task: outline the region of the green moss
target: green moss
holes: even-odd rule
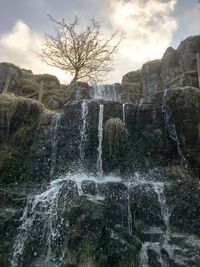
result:
[[[109,155],[110,157],[117,153],[117,150],[118,152],[122,142],[122,136],[124,128],[124,125],[120,118],[111,118],[106,122],[105,131],[105,136],[108,143],[109,149]]]
[[[24,78],[22,78],[17,81],[17,88],[18,94],[22,96],[26,96],[31,94],[34,93],[38,93],[39,91],[39,84],[35,82],[30,79]]]
[[[22,127],[17,131],[8,145],[5,145],[5,148],[1,156],[0,165],[0,182],[5,183],[11,183],[20,181],[24,179],[27,169],[29,161],[29,158],[30,148],[33,142],[33,138],[35,126],[35,124],[31,125],[33,126],[26,126]]]
[[[117,224],[115,217],[119,218],[120,208],[113,203],[104,202],[104,204],[95,204],[84,198],[79,199],[79,204],[67,210],[67,217],[70,222],[70,229],[67,235],[67,241],[65,245],[66,249],[64,260],[67,266],[73,263],[75,266],[82,267],[122,267],[120,266],[134,267],[136,263],[136,255],[141,247],[139,239],[135,235],[138,235],[141,228],[139,227],[134,233],[134,235],[129,235],[127,227]]]
[[[0,183],[10,183],[22,181],[25,177],[28,168],[30,151],[31,147],[33,143],[35,131],[38,126],[43,123],[44,118],[45,110],[43,106],[40,102],[28,99],[21,97],[16,97],[12,95],[0,95],[0,142],[1,146],[0,157]]]

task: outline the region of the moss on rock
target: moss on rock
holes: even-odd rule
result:
[[[120,118],[111,118],[106,122],[105,131],[105,136],[107,140],[109,148],[109,153],[110,157],[115,154],[119,150],[122,140],[122,136],[124,128],[124,125]]]
[[[24,179],[28,168],[29,160],[30,149],[32,144],[33,144],[35,131],[38,127],[48,122],[48,115],[45,111],[44,106],[40,102],[28,99],[21,97],[16,97],[12,95],[8,95],[2,94],[0,97],[0,144],[1,148],[0,155],[0,183],[11,183],[20,181]]]

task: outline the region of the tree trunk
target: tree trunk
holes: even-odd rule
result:
[[[72,83],[76,82],[78,78],[78,71],[76,70],[75,69],[75,73],[73,78],[71,82]]]

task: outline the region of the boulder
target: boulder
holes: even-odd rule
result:
[[[177,49],[170,47],[166,50],[161,60],[155,60],[148,62],[143,65],[141,70],[135,71],[130,72],[124,75],[122,79],[122,87],[126,91],[127,89],[130,93],[129,99],[134,102],[135,101],[137,102],[144,96],[155,94],[160,91],[164,91],[166,89],[173,89],[173,88],[189,86],[199,88],[197,65],[197,54],[200,50],[200,36],[191,36],[182,41]]]
[[[180,66],[181,70],[183,73],[187,73],[189,71],[193,71],[197,70],[197,52],[200,52],[200,37],[199,35],[197,36],[192,36],[187,38],[183,41],[182,41],[177,50],[177,52],[179,56],[180,62]]]
[[[164,54],[161,61],[161,72],[162,86],[163,88],[161,89],[168,87],[170,83],[171,83],[181,74],[180,65],[179,55],[176,50],[171,47],[169,47]]]
[[[7,90],[8,88],[11,92],[12,91],[14,90],[16,86],[16,81],[17,83],[18,79],[22,77],[22,73],[21,69],[13,64],[5,62],[1,63],[0,64],[0,93],[2,93],[6,86],[10,87],[5,89]]]
[[[160,89],[160,76],[161,64],[161,60],[155,60],[145,63],[142,67],[142,88],[143,94],[144,96],[153,94],[157,93]]]
[[[142,83],[142,74],[141,70],[136,70],[138,71],[132,71],[126,74],[122,77],[122,84],[129,83]]]
[[[0,181],[6,183],[19,182],[26,178],[27,172],[31,164],[30,157],[31,146],[33,145],[34,141],[34,137],[37,127],[48,124],[50,115],[46,112],[43,105],[39,102],[25,98],[6,95],[7,94],[0,94],[0,143],[1,147],[0,156]]]
[[[172,186],[167,188],[166,192],[167,202],[171,209],[170,224],[173,231],[179,232],[183,232],[191,234],[200,236],[200,216],[199,212],[200,208],[200,188],[198,182],[177,182],[177,183],[172,185]]]

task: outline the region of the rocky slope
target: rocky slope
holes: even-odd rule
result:
[[[30,71],[20,70],[15,66],[4,63],[0,65],[0,77],[11,77],[9,90],[16,95],[28,95],[30,82],[34,92],[38,92],[41,78],[44,84],[44,104],[55,109],[63,108],[61,113],[48,112],[40,102],[26,98],[7,94],[0,94],[0,266],[7,267],[53,267],[57,266],[68,267],[177,267],[200,266],[200,183],[200,90],[198,86],[196,55],[200,46],[200,37],[188,37],[176,50],[168,48],[162,59],[144,64],[141,70],[124,75],[121,84],[93,87],[80,83],[69,86],[69,91],[64,99],[58,81],[54,77],[33,75]],[[63,102],[58,100],[57,105],[49,104],[50,94],[54,100],[57,94],[54,89],[58,90]],[[0,79],[3,91],[6,80]],[[6,71],[12,74],[7,76]]]

